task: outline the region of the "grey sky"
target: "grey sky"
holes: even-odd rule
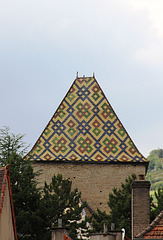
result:
[[[147,156],[151,150],[163,147],[163,112],[162,108],[163,90],[163,19],[162,15],[163,3],[159,0],[89,0],[50,0],[46,1],[40,0],[0,0],[0,93],[0,127],[9,126],[12,132],[26,134],[25,141],[32,146],[43,130],[72,84],[78,71],[80,75],[92,76],[94,71],[97,80],[124,126],[141,153]]]

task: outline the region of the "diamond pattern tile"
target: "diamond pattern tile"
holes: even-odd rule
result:
[[[32,149],[26,156],[29,157],[36,161],[48,161],[93,162],[148,162],[137,149],[115,113],[96,80],[94,77],[87,78],[83,77],[75,80],[72,86],[56,111],[45,129]]]

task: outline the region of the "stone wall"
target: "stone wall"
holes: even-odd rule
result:
[[[107,213],[109,210],[107,204],[108,200],[109,192],[111,192],[114,187],[120,188],[122,182],[124,182],[127,177],[134,173],[138,176],[138,175],[143,174],[145,175],[145,170],[146,168],[144,164],[132,164],[128,163],[124,164],[109,164],[95,163],[91,164],[81,163],[65,163],[67,162],[59,163],[48,162],[50,163],[35,162],[33,165],[35,171],[42,170],[42,174],[39,176],[39,180],[40,186],[43,186],[45,179],[49,184],[53,175],[60,173],[65,178],[69,178],[72,182],[72,189],[77,188],[82,194],[82,200],[87,202],[89,206],[92,210],[96,210],[98,208],[103,211],[104,209]]]

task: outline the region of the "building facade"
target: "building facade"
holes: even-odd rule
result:
[[[72,181],[72,187],[77,188],[82,194],[82,200],[87,202],[91,210],[95,210],[99,208],[108,212],[107,202],[109,193],[115,187],[120,188],[121,184],[129,176],[134,173],[137,175],[145,175],[148,164],[148,162],[139,151],[133,142],[108,101],[94,76],[92,77],[77,77],[65,97],[47,125],[31,150],[26,157],[31,159],[35,170],[42,170],[42,173],[39,177],[40,184],[43,185],[45,180],[49,183],[53,175],[59,173]]]

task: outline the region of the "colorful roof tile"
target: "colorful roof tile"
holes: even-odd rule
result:
[[[27,156],[28,157],[35,161],[55,161],[86,162],[148,162],[142,155],[135,146],[133,142],[124,128],[94,77],[82,77],[75,80],[70,89],[55,113],[32,149]]]

